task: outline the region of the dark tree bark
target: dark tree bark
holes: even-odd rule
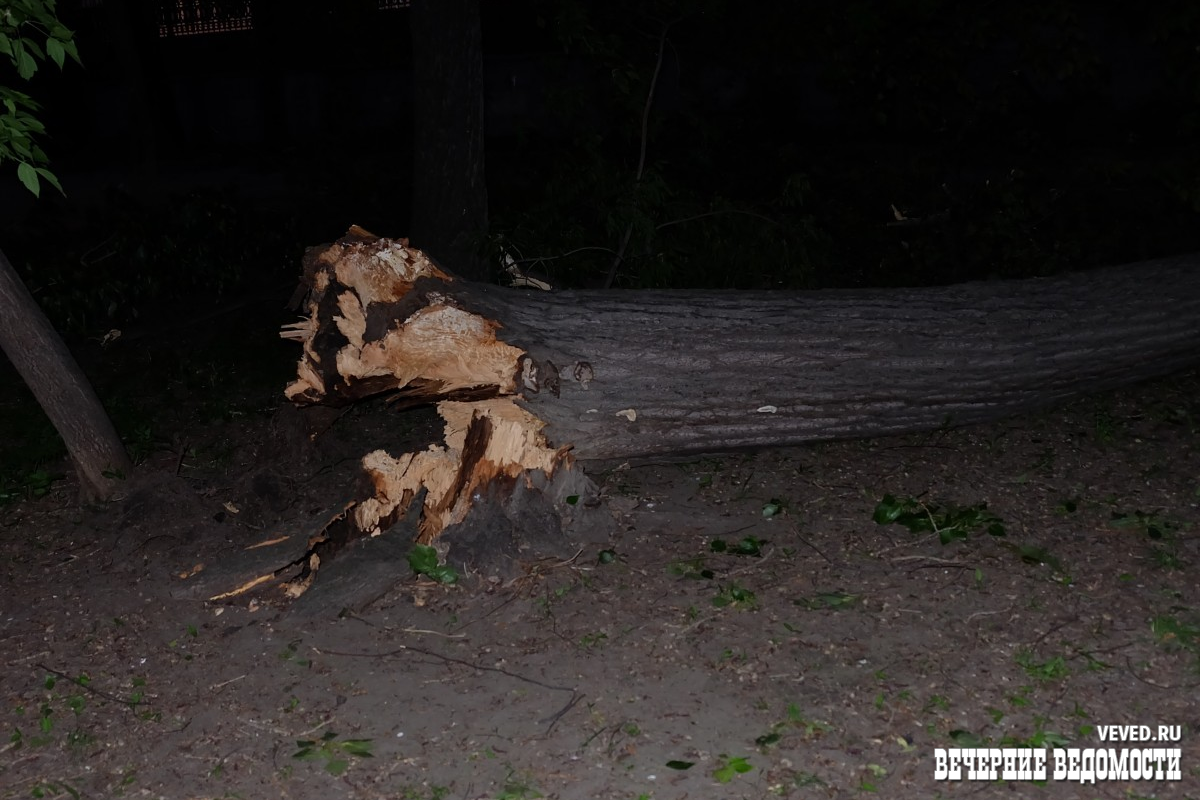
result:
[[[479,0],[413,0],[411,7],[414,87],[414,172],[411,235],[415,243],[467,279],[486,279],[486,265],[479,255],[478,238],[487,232],[488,222],[484,151],[484,94]]]
[[[65,345],[34,300],[4,255],[0,251],[0,346],[26,383],[62,438],[77,469],[83,498],[87,500],[109,500],[115,489],[114,473],[128,473],[132,466],[120,439],[90,385]]]

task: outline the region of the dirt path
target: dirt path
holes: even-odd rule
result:
[[[76,508],[69,486],[4,508],[0,552],[0,710],[7,733],[0,748],[0,798],[108,797],[193,798],[600,799],[941,797],[1200,798],[1200,538],[1199,380],[1195,375],[989,427],[615,470],[603,478],[622,530],[610,544],[583,548],[571,561],[530,562],[525,576],[506,586],[472,574],[454,589],[410,579],[362,614],[298,623],[275,597],[217,607],[185,598],[178,575],[243,543],[325,511],[318,485],[334,486],[349,466],[327,452],[310,463],[271,464],[273,423],[258,418],[239,420],[225,458],[189,472],[173,450],[154,454],[124,500],[100,511]],[[982,746],[1103,747],[1096,725],[1182,725],[1180,780],[1168,782],[947,783],[934,781],[934,748]],[[886,494],[902,520],[931,522],[952,540],[871,519]],[[1007,536],[985,532],[999,521]]]

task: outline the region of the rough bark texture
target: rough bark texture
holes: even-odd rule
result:
[[[90,385],[65,345],[34,300],[4,255],[0,251],[0,346],[26,383],[62,438],[78,471],[83,499],[88,500],[107,500],[115,489],[114,478],[106,476],[119,472],[127,473],[132,467],[121,441]]]
[[[488,223],[484,157],[484,94],[479,0],[413,0],[410,13],[413,48],[414,82],[414,168],[412,236],[417,244],[466,278],[485,279],[486,265],[478,255],[475,238],[486,232]]]
[[[378,240],[357,229],[337,244],[311,250],[306,258],[309,317],[283,334],[305,344],[297,379],[286,392],[295,402],[339,404],[386,391],[400,403],[436,403],[446,423],[445,446],[397,457],[377,450],[362,459],[375,494],[348,506],[347,517],[360,532],[380,532],[403,515],[413,497],[427,489],[418,538],[429,543],[448,527],[503,510],[516,528],[541,517],[525,494],[542,494],[568,519],[591,499],[591,486],[576,462],[676,455],[913,431],[976,422],[1040,408],[1074,396],[1147,379],[1200,363],[1200,274],[1196,258],[1169,259],[1052,278],[923,289],[807,292],[526,292],[458,281],[404,241]]]
[[[575,293],[531,296],[489,291],[488,315],[502,322],[504,341],[563,368],[561,396],[534,395],[528,403],[552,444],[572,443],[577,459],[600,459],[687,453],[906,432],[973,423],[1041,408],[1070,398],[1170,373],[1200,362],[1200,270],[1195,259],[1173,259],[1053,278],[1011,282],[981,282],[942,288],[798,293],[699,293],[695,292]],[[594,377],[586,390],[569,374],[573,363],[586,360]]]

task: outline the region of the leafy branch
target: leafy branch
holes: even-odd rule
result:
[[[77,63],[81,63],[73,37],[73,33],[59,22],[56,15],[56,0],[9,0],[0,11],[0,56],[7,56],[20,79],[29,82],[47,58],[62,70],[68,56]],[[19,181],[36,196],[40,196],[41,180],[45,179],[62,193],[62,188],[56,176],[45,167],[50,161],[35,139],[46,131],[35,115],[41,108],[31,97],[10,87],[0,85],[0,161],[16,161]]]

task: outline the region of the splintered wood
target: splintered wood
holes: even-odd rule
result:
[[[297,403],[344,403],[385,392],[407,404],[434,403],[446,423],[444,443],[422,452],[394,455],[378,450],[363,457],[363,469],[375,491],[359,503],[351,516],[362,534],[376,535],[387,529],[405,510],[422,488],[428,489],[419,526],[419,542],[432,542],[447,526],[463,522],[472,507],[472,499],[482,489],[525,478],[535,469],[549,481],[559,469],[571,469],[570,448],[550,448],[542,432],[544,425],[535,415],[513,403],[522,383],[523,366],[531,361],[525,351],[499,339],[500,323],[471,309],[469,289],[404,240],[377,239],[357,228],[341,241],[306,253],[304,275],[310,288],[305,307],[309,317],[285,328],[281,335],[304,345],[295,380],[285,394]]]
[[[308,319],[286,326],[280,335],[304,344],[297,378],[284,392],[290,400],[307,403],[349,401],[384,391],[402,390],[414,400],[430,402],[463,391],[476,396],[514,393],[516,364],[523,351],[497,340],[498,323],[458,307],[452,297],[436,290],[414,291],[420,280],[449,287],[456,281],[418,250],[408,248],[406,241],[351,239],[307,252],[305,275],[311,287],[307,305]]]
[[[463,521],[472,507],[472,500],[480,490],[502,479],[523,480],[529,470],[538,469],[548,478],[553,477],[556,469],[567,461],[567,453],[549,448],[540,432],[542,425],[534,416],[506,399],[493,399],[474,403],[448,401],[439,404],[438,410],[446,421],[445,446],[434,446],[425,451],[393,457],[382,450],[372,452],[363,458],[363,466],[375,489],[375,495],[362,501],[354,512],[360,530],[374,534],[399,511],[403,511],[423,486],[428,490],[423,519],[418,526],[420,543],[429,543],[446,527]]]

